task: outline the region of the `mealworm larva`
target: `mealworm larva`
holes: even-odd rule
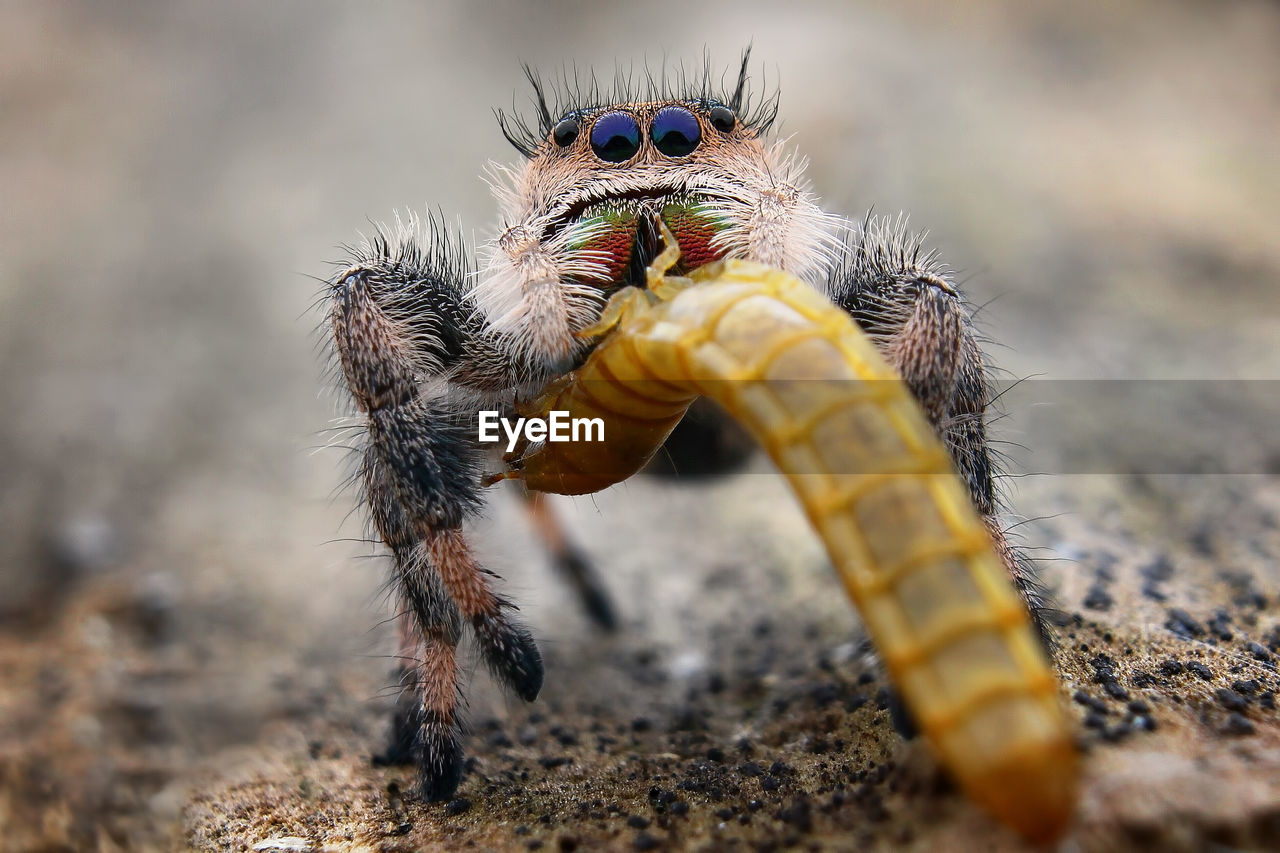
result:
[[[1077,756],[1054,674],[985,529],[941,444],[910,392],[851,318],[811,287],[778,270],[741,260],[714,262],[685,279],[664,277],[679,252],[668,233],[666,250],[649,270],[649,291],[631,289],[615,296],[593,333],[609,332],[580,370],[551,386],[533,405],[540,411],[567,410],[575,417],[603,417],[606,424],[604,443],[541,444],[516,463],[529,489],[570,494],[591,493],[632,475],[651,457],[697,395],[712,398],[751,431],[786,477],[819,535],[904,701],[941,760],[971,798],[1034,842],[1057,838],[1071,819],[1077,788]]]

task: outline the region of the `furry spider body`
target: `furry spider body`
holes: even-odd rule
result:
[[[386,761],[417,763],[423,796],[432,801],[451,797],[462,775],[460,692],[455,654],[463,631],[469,629],[484,660],[496,676],[529,702],[538,696],[544,671],[534,639],[469,550],[460,526],[482,502],[484,451],[477,439],[476,408],[515,408],[584,362],[593,344],[587,335],[612,295],[626,286],[644,286],[644,269],[660,249],[659,220],[673,231],[686,270],[720,258],[749,260],[788,272],[826,294],[866,331],[927,413],[995,542],[998,555],[1034,615],[1042,606],[1030,573],[994,519],[998,508],[984,421],[989,396],[983,360],[963,301],[941,267],[899,225],[869,218],[859,227],[821,210],[802,177],[804,162],[767,139],[776,102],[748,103],[745,59],[734,90],[717,96],[705,84],[677,93],[652,92],[650,98],[581,96],[553,111],[533,76],[539,110],[536,127],[500,117],[506,135],[527,159],[520,167],[494,170],[503,223],[475,272],[464,250],[433,221],[411,225],[392,238],[379,232],[330,283],[333,340],[341,370],[368,430],[360,472],[375,529],[394,557],[403,684]],[[570,550],[561,560],[590,610],[606,622],[607,602],[581,558]]]

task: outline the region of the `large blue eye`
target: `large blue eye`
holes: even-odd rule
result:
[[[692,112],[684,107],[668,106],[658,111],[653,120],[650,133],[655,146],[661,153],[669,157],[681,157],[690,154],[698,145],[701,139],[701,126]]]
[[[640,148],[641,136],[636,120],[628,113],[619,111],[607,113],[596,120],[592,127],[590,135],[591,146],[597,157],[608,162],[623,162],[634,157]]]

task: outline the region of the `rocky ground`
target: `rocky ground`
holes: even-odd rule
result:
[[[782,130],[811,157],[814,183],[833,209],[911,213],[961,273],[998,362],[1021,383],[1006,399],[1012,499],[1062,613],[1057,661],[1085,757],[1085,787],[1065,850],[1280,848],[1280,467],[1271,388],[1280,373],[1280,188],[1276,186],[1280,15],[1274,3],[1133,3],[1087,14],[1038,4],[810,6],[779,12],[774,4],[442,7],[301,4],[9,5],[0,31],[0,257],[0,809],[0,849],[17,851],[549,849],[1018,849],[1022,844],[953,791],[919,741],[903,741],[888,719],[886,684],[810,530],[764,462],[720,482],[677,484],[643,477],[599,496],[554,504],[604,574],[625,623],[613,636],[595,630],[543,557],[517,504],[499,493],[473,534],[538,635],[548,667],[543,697],[531,707],[502,694],[473,663],[468,770],[456,801],[428,807],[413,801],[407,769],[373,767],[392,701],[384,569],[340,485],[347,462],[328,426],[335,410],[316,350],[318,281],[368,218],[437,205],[482,237],[493,207],[478,176],[486,158],[511,159],[488,111],[511,103],[521,62],[599,68],[709,53],[719,68],[751,40],[769,80],[782,79]]]

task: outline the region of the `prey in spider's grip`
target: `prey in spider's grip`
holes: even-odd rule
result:
[[[668,231],[668,248],[650,269],[647,289],[631,288],[615,294],[598,324],[584,332],[604,337],[580,369],[552,385],[532,408],[605,419],[605,442],[537,445],[514,463],[529,489],[574,494],[593,492],[632,475],[656,452],[695,397],[709,396],[751,433],[790,482],[914,718],[944,765],[974,801],[1033,841],[1057,838],[1071,818],[1077,790],[1077,755],[1055,676],[1026,609],[946,450],[907,386],[850,316],[813,288],[779,270],[744,260],[719,261],[694,271],[689,278],[663,278],[679,251]]]

